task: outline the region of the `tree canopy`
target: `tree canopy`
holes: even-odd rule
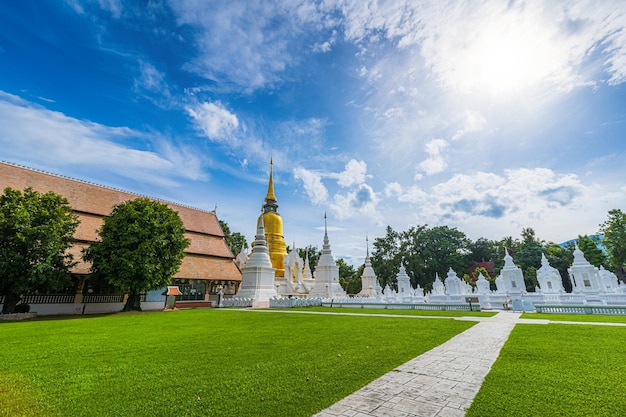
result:
[[[600,225],[601,229],[600,229],[604,234],[603,244],[605,245],[608,255],[608,260],[613,270],[616,270],[625,266],[626,264],[626,214],[619,209],[613,209],[608,212],[608,219]]]
[[[55,291],[62,289],[70,282],[69,270],[74,265],[72,255],[67,252],[73,241],[73,236],[79,223],[78,218],[65,198],[52,192],[41,193],[28,188],[23,192],[8,187],[0,197],[0,293],[5,296],[2,313],[12,313],[24,293]]]
[[[431,288],[437,274],[444,277],[450,267],[459,272],[466,269],[469,264],[469,245],[470,241],[462,231],[446,226],[438,226],[430,228],[426,225],[409,228],[406,232],[397,232],[388,225],[386,237],[376,238],[373,243],[374,249],[371,259],[373,268],[383,287],[387,285],[396,286],[395,277],[399,270],[401,261],[405,264],[406,271],[411,279],[411,286],[419,285],[427,289]]]
[[[238,232],[232,232],[226,221],[218,220],[224,234],[224,238],[228,247],[235,256],[239,254],[242,250],[248,250],[248,245],[245,236]]]
[[[114,207],[110,215],[104,219],[104,223],[99,232],[100,240],[93,243],[85,253],[85,260],[92,262],[92,273],[103,278],[120,290],[129,295],[124,311],[133,310],[140,310],[140,293],[164,287],[170,284],[174,275],[181,265],[185,248],[191,243],[184,235],[184,225],[177,213],[164,204],[145,198],[139,198],[134,200],[121,203]]]

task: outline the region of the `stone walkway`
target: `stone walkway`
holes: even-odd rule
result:
[[[510,312],[501,312],[492,317],[479,319],[479,323],[441,345],[411,360],[315,415],[315,417],[383,417],[442,417],[463,416],[476,394],[521,314]]]

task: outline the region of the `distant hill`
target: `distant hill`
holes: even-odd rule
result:
[[[593,235],[589,235],[590,238],[598,240],[599,244],[597,244],[598,248],[600,248],[603,252],[603,253],[607,254],[606,248],[605,247],[602,243],[604,238],[604,234],[597,234]],[[577,243],[578,239],[579,238],[574,238],[576,239],[571,239],[562,243],[559,244],[560,247],[565,248],[566,248],[571,245],[575,245]]]

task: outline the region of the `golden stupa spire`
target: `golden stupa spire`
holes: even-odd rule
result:
[[[270,172],[268,188],[267,194],[265,198],[266,202],[276,202],[277,200],[274,192],[273,173],[273,162],[271,157],[270,162]]]

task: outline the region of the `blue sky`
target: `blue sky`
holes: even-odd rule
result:
[[[218,217],[253,241],[255,223],[266,192],[270,157],[274,162],[276,193],[288,245],[321,247],[325,211],[333,254],[358,266],[365,254],[365,238],[382,237],[388,224],[398,231],[420,224],[455,226],[473,239],[518,237],[523,227],[533,227],[541,240],[561,242],[581,234],[595,234],[611,208],[626,208],[626,4],[622,1],[381,1],[343,0],[277,2],[180,0],[142,1],[98,0],[41,1],[0,1],[0,160],[208,210],[218,206]]]

